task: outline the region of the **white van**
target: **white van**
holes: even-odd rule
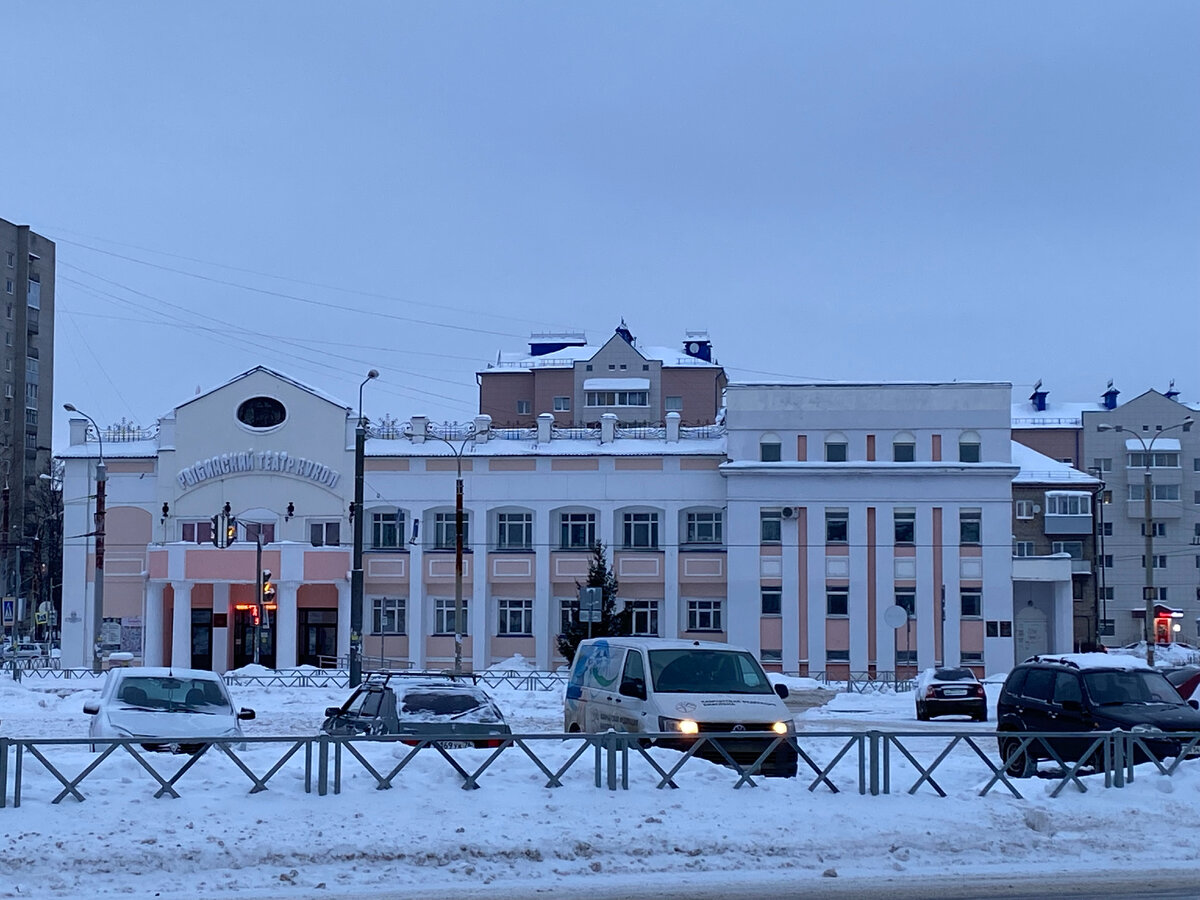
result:
[[[785,685],[772,685],[756,658],[747,649],[725,643],[630,637],[607,637],[582,640],[574,657],[564,703],[564,729],[568,732],[596,733],[610,730],[671,735],[655,741],[661,746],[686,749],[699,733],[755,732],[757,737],[720,740],[721,746],[740,764],[753,763],[776,737],[793,734],[793,717],[782,701],[789,694]],[[795,775],[797,758],[794,747],[783,742],[763,764],[763,774]],[[727,762],[717,745],[705,744],[696,755],[719,762]]]

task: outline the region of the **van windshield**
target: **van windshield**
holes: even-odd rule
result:
[[[752,655],[745,651],[697,649],[650,650],[649,654],[651,675],[654,691],[662,693],[707,693],[772,694],[774,690],[762,669]]]

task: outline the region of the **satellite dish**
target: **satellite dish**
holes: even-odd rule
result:
[[[904,626],[908,620],[908,614],[904,607],[897,605],[893,605],[886,608],[883,612],[883,617],[885,624],[894,629]]]

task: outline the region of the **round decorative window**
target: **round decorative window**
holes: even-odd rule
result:
[[[240,404],[237,411],[237,419],[248,427],[261,429],[270,428],[282,423],[286,417],[286,410],[282,403],[272,398],[259,396],[249,399]]]

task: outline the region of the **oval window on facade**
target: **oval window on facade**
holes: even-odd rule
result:
[[[249,427],[262,429],[269,428],[280,424],[286,419],[286,410],[282,403],[272,398],[259,396],[246,400],[238,407],[237,414],[238,420]]]

